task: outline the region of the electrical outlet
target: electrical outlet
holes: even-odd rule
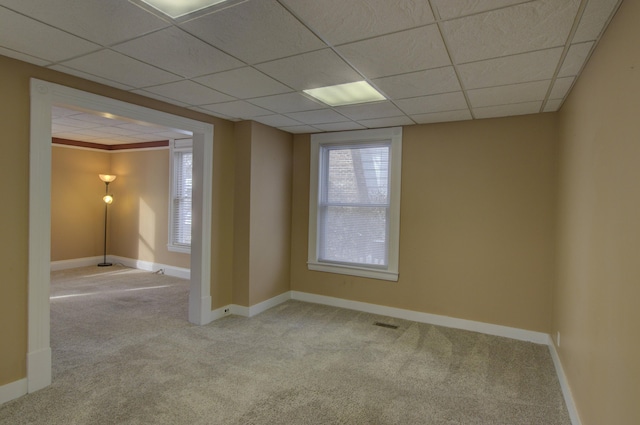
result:
[[[229,308],[225,308],[224,311],[224,313],[229,313]]]
[[[560,346],[560,333],[561,332],[557,331],[556,344],[559,349]]]

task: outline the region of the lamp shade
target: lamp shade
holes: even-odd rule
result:
[[[99,173],[99,177],[103,182],[108,183],[109,183],[115,180],[116,179],[116,175],[100,174]]]
[[[103,197],[103,201],[107,204],[111,204],[113,201],[113,197],[110,195],[106,195]]]

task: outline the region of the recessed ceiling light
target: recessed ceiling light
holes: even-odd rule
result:
[[[174,19],[178,18],[183,16],[200,10],[223,2],[228,0],[140,0],[156,9]]]
[[[303,92],[313,97],[330,106],[339,106],[378,101],[385,100],[385,97],[369,84],[365,81],[358,81],[360,82],[349,83],[312,89],[303,90]]]

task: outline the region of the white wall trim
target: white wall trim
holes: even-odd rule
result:
[[[54,261],[50,262],[50,271],[56,271],[91,266],[103,262],[104,258],[101,254],[101,256],[87,257],[74,259]],[[107,261],[111,261],[108,258]]]
[[[291,291],[286,292],[259,303],[249,307],[249,313],[248,317],[252,317],[261,313],[267,310],[285,302],[291,299]]]
[[[548,334],[544,333],[480,322],[438,315],[379,305],[302,292],[296,291],[291,291],[291,299],[320,304],[343,308],[402,319],[423,323],[471,331],[546,345],[548,342]]]
[[[28,386],[26,377],[22,379],[0,386],[0,405],[17,398],[27,394],[27,390]]]
[[[548,344],[550,352],[556,371],[570,418],[572,425],[582,425],[582,421],[580,419],[577,408],[575,404],[571,390],[555,345],[551,336],[549,334],[548,340]]]
[[[194,141],[193,200],[191,274],[189,297],[189,321],[196,324],[209,323],[211,315],[211,234],[213,170],[213,125],[132,104],[60,85],[32,78],[30,82],[30,151],[29,174],[29,236],[27,377],[28,393],[46,387],[51,383],[50,316],[49,300],[50,280],[50,245],[51,233],[50,222],[51,138],[51,106],[58,104],[113,114],[126,120],[141,121],[192,132]]]
[[[115,264],[120,263],[128,267],[153,272],[157,272],[162,269],[165,275],[167,275],[184,279],[190,279],[190,269],[173,266],[164,264],[118,256],[108,256],[108,261]]]

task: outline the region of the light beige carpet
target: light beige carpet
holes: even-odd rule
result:
[[[570,424],[549,352],[545,346],[301,302],[290,301],[250,319],[232,316],[201,327],[187,323],[187,281],[116,266],[109,268],[92,267],[52,273],[52,314],[53,384],[47,388],[0,406],[0,424],[472,424]],[[398,330],[374,326],[374,321],[395,324]]]

